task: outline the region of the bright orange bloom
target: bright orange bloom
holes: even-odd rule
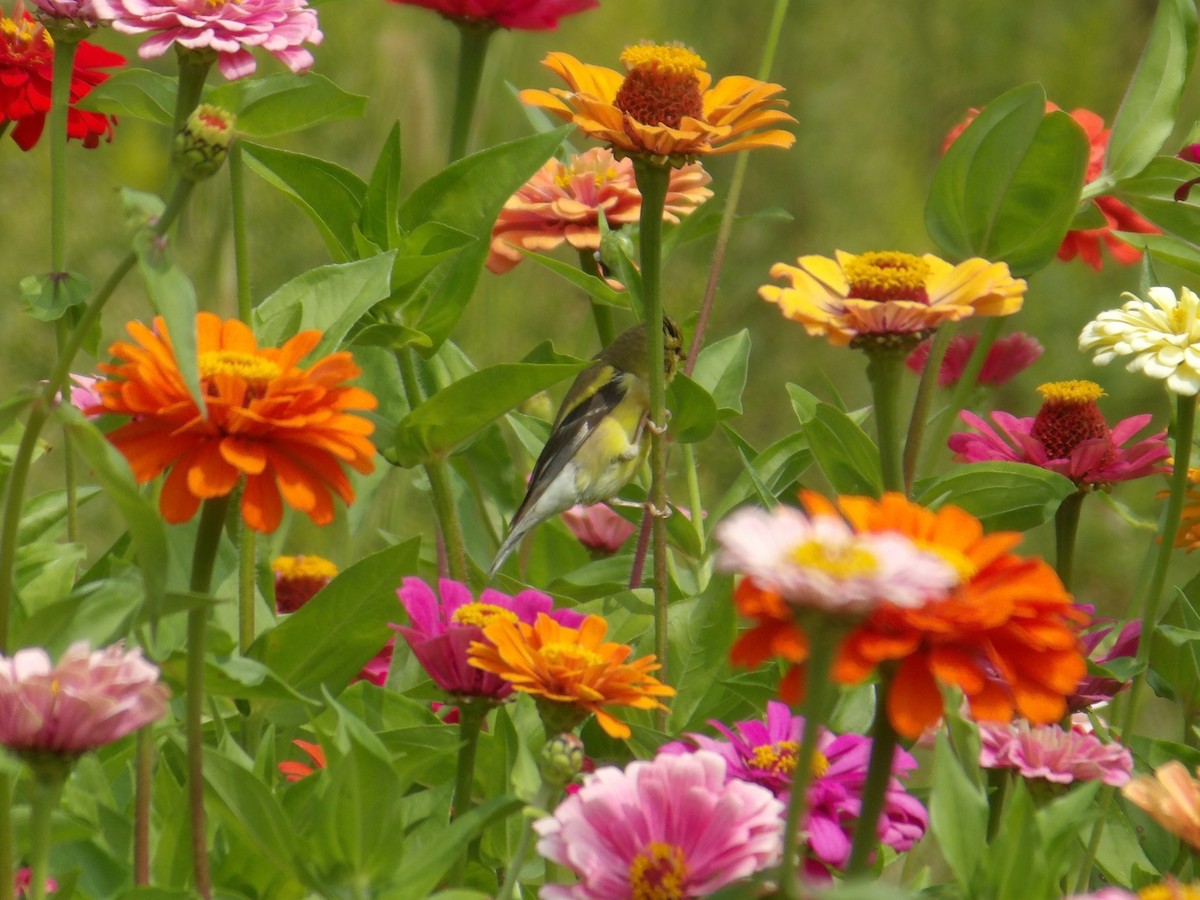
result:
[[[321,525],[333,520],[333,493],[349,504],[355,495],[341,463],[367,474],[374,469],[373,423],[346,410],[374,409],[376,400],[369,392],[344,384],[361,373],[348,352],[333,353],[302,369],[298,363],[321,339],[320,331],[303,331],[277,349],[260,349],[246,324],[201,312],[197,317],[197,347],[205,411],[201,413],[183,381],[163,319],[155,318],[154,331],[135,321],[126,327],[134,342],[116,342],[109,350],[119,363],[99,367],[112,377],[96,384],[104,412],[132,416],[134,420],[110,433],[109,439],[126,456],[139,483],[146,483],[169,469],[160,498],[161,513],[171,524],[190,520],[203,500],[227,495],[244,481],[241,509],[246,525],[259,532],[275,531],[282,517],[282,499]]]
[[[676,691],[648,674],[660,668],[653,655],[626,664],[632,649],[629,645],[603,642],[608,623],[600,616],[588,615],[578,628],[563,626],[545,614],[539,614],[534,624],[497,620],[482,630],[489,643],[473,642],[470,648],[470,661],[475,667],[497,675],[512,684],[514,690],[528,693],[541,703],[554,704],[556,713],[575,712],[575,725],[593,713],[606,733],[615,738],[629,738],[631,729],[602,709],[606,706],[625,706],[641,709],[666,709],[657,698],[673,696]]]
[[[542,63],[565,80],[571,90],[524,90],[519,99],[575,124],[585,135],[609,143],[618,154],[670,158],[674,164],[702,155],[733,152],[766,146],[789,148],[795,136],[783,130],[757,130],[796,121],[777,107],[787,104],[776,97],[784,88],[744,76],[725,76],[713,88],[703,58],[681,46],[641,44],[627,48],[620,58],[628,74],[584,63],[563,52],[550,53]]]
[[[798,258],[796,266],[778,262],[769,270],[772,278],[788,281],[788,286],[765,285],[759,288],[760,298],[778,305],[785,317],[800,322],[811,336],[823,336],[834,346],[847,346],[855,339],[904,334],[922,337],[946,322],[954,322],[973,315],[1006,316],[1020,310],[1027,285],[1023,279],[1013,279],[1006,264],[973,257],[955,266],[929,253],[921,257],[892,251],[851,254],[838,250],[834,259],[813,255]]]
[[[956,686],[967,696],[974,717],[981,720],[1009,721],[1015,711],[1036,725],[1056,721],[1066,712],[1066,699],[1087,671],[1076,628],[1086,618],[1078,612],[1054,571],[1040,559],[1020,557],[1008,551],[1021,540],[1017,533],[984,534],[979,520],[955,506],[930,511],[893,492],[880,499],[842,496],[836,506],[807,491],[800,498],[811,514],[842,514],[857,531],[901,533],[921,547],[943,556],[963,578],[950,596],[913,609],[884,604],[871,611],[841,643],[832,676],[841,684],[862,682],[883,665],[894,669],[887,705],[890,722],[903,737],[914,738],[941,718],[943,706],[939,683]],[[764,593],[738,586],[738,611],[755,619],[757,625],[740,638],[733,651],[733,660],[752,667],[775,655],[795,664],[807,659],[807,642],[796,623],[785,621],[786,610]],[[784,687],[795,685],[793,671]]]
[[[1189,553],[1200,547],[1200,489],[1196,489],[1200,482],[1200,468],[1192,468],[1188,472],[1188,481],[1189,489],[1185,492],[1184,506],[1181,512],[1181,518],[1175,542],[1175,547],[1184,547]],[[1160,492],[1157,499],[1162,499],[1168,496],[1168,492]]]
[[[326,758],[323,748],[319,745],[296,738],[292,743],[306,753],[312,761],[313,765],[294,760],[286,760],[278,763],[278,769],[288,782],[298,781],[312,774],[318,769],[326,768]]]
[[[1127,799],[1145,811],[1163,827],[1195,848],[1200,849],[1200,781],[1191,777],[1183,764],[1177,761],[1171,761],[1155,769],[1154,777],[1142,776],[1122,787],[1122,792]]]

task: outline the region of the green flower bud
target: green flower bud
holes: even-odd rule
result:
[[[189,116],[184,126],[176,135],[174,145],[174,161],[184,179],[195,182],[209,177],[219,170],[225,159],[234,136],[235,115],[221,108],[208,104],[201,104]]]
[[[581,740],[572,733],[564,733],[556,736],[544,746],[541,755],[539,769],[545,783],[561,788],[570,783],[581,769],[584,759],[584,749]]]

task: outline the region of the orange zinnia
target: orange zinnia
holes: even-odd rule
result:
[[[369,392],[343,383],[361,374],[348,351],[331,354],[302,369],[297,364],[322,339],[319,331],[303,331],[277,349],[260,349],[250,328],[238,320],[223,321],[211,313],[199,313],[196,321],[200,379],[206,410],[199,410],[181,375],[171,341],[161,317],[154,320],[154,331],[135,321],[126,326],[135,343],[117,342],[109,350],[119,363],[99,367],[113,377],[96,385],[104,412],[134,416],[132,421],[109,434],[110,441],[125,455],[139,483],[146,483],[169,469],[160,499],[160,511],[169,523],[190,520],[203,500],[229,495],[244,480],[241,508],[246,525],[259,532],[275,531],[282,517],[282,498],[321,525],[333,520],[333,493],[349,504],[355,495],[341,462],[364,474],[373,471],[372,422],[345,411],[375,408],[376,400]]]
[[[642,44],[627,48],[620,56],[628,74],[584,63],[566,53],[552,52],[542,62],[567,82],[571,90],[522,90],[520,99],[575,124],[586,135],[608,143],[620,154],[669,158],[676,164],[700,156],[770,146],[788,149],[794,142],[794,135],[782,130],[756,131],[762,128],[796,121],[777,107],[787,104],[776,97],[784,88],[744,76],[725,76],[713,88],[703,59],[683,46]]]
[[[941,555],[959,571],[962,581],[949,597],[912,609],[883,604],[867,615],[841,644],[832,674],[839,683],[860,683],[884,663],[896,666],[886,703],[890,722],[903,737],[914,738],[941,718],[943,706],[939,683],[956,686],[964,692],[976,719],[994,721],[1010,721],[1015,711],[1036,725],[1056,721],[1066,713],[1066,700],[1087,670],[1077,628],[1085,619],[1052,569],[1039,558],[1025,558],[1009,552],[1021,539],[1018,533],[1003,532],[985,535],[979,520],[955,506],[930,511],[893,492],[880,499],[842,496],[835,506],[816,494],[805,491],[801,499],[812,514],[842,514],[857,531],[901,533],[921,547]],[[759,597],[755,628],[740,639],[733,659],[753,666],[773,655],[797,664],[808,656],[803,637],[788,639],[780,611]],[[753,597],[739,588],[739,609],[747,615]]]
[[[567,731],[592,713],[609,736],[621,739],[631,736],[630,728],[603,710],[603,706],[624,706],[640,709],[667,709],[657,698],[675,695],[675,690],[648,674],[660,668],[652,655],[630,663],[624,662],[632,652],[630,645],[602,642],[608,628],[604,618],[588,615],[578,628],[563,626],[545,614],[539,614],[534,624],[497,620],[482,630],[489,643],[472,642],[469,660],[475,667],[495,674],[512,684],[514,690],[532,694],[543,711],[543,719],[567,726],[553,730]]]

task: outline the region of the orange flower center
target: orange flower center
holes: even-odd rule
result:
[[[910,254],[892,251],[865,253],[849,258],[842,267],[849,283],[848,297],[878,302],[911,301],[928,304],[926,285],[931,273],[930,265],[923,259]]]
[[[854,577],[873,574],[878,568],[878,561],[873,554],[861,546],[854,544],[833,545],[817,540],[812,540],[798,545],[792,550],[790,555],[793,562],[802,567],[824,571],[835,579],[842,580]]]
[[[451,617],[451,622],[462,625],[475,625],[483,629],[496,621],[503,621],[515,624],[520,619],[514,612],[498,605],[478,602],[474,602],[464,605],[455,610]]]
[[[246,381],[251,390],[257,392],[263,391],[273,379],[278,378],[281,372],[275,363],[257,354],[249,352],[221,350],[202,353],[199,357],[199,369],[202,380],[220,376],[236,376]]]
[[[38,22],[22,18],[14,19],[0,17],[0,60],[20,64],[28,64],[49,61],[53,49],[54,43],[50,35]]]
[[[630,896],[633,900],[682,900],[685,896],[684,892],[686,880],[690,872],[683,850],[677,846],[660,842],[651,842],[644,851],[636,856],[629,866]]]
[[[692,51],[677,45],[639,44],[626,49],[620,57],[628,73],[616,95],[614,105],[642,125],[662,125],[678,129],[684,117],[703,119],[703,101],[697,73],[707,68],[704,60]]]
[[[605,664],[605,657],[576,643],[564,642],[551,642],[542,646],[539,651],[541,656],[549,666],[561,669],[577,670]]]
[[[1038,389],[1045,399],[1035,418],[1031,434],[1044,445],[1047,455],[1052,459],[1066,459],[1075,447],[1086,440],[1109,437],[1111,432],[1095,401],[1105,393],[1097,384],[1089,381],[1066,381],[1043,384]],[[1110,448],[1104,463],[1109,462],[1116,453],[1116,448]]]
[[[325,578],[330,580],[338,574],[338,569],[335,564],[328,560],[316,555],[299,555],[295,556],[282,556],[275,559],[272,563],[272,571],[281,578],[290,579]]]

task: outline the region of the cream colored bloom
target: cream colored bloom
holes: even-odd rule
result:
[[[1122,294],[1128,300],[1120,309],[1104,311],[1085,326],[1078,340],[1081,351],[1094,351],[1094,362],[1104,366],[1118,356],[1133,356],[1126,368],[1166,382],[1168,389],[1178,394],[1192,396],[1200,392],[1200,298],[1188,288],[1182,288],[1179,295],[1167,287],[1157,286],[1147,290],[1148,299],[1143,300],[1130,293]]]
[[[1185,766],[1177,761],[1171,761],[1157,768],[1153,777],[1143,775],[1121,789],[1127,799],[1144,810],[1162,826],[1192,846],[1200,849],[1200,782],[1190,776]]]

